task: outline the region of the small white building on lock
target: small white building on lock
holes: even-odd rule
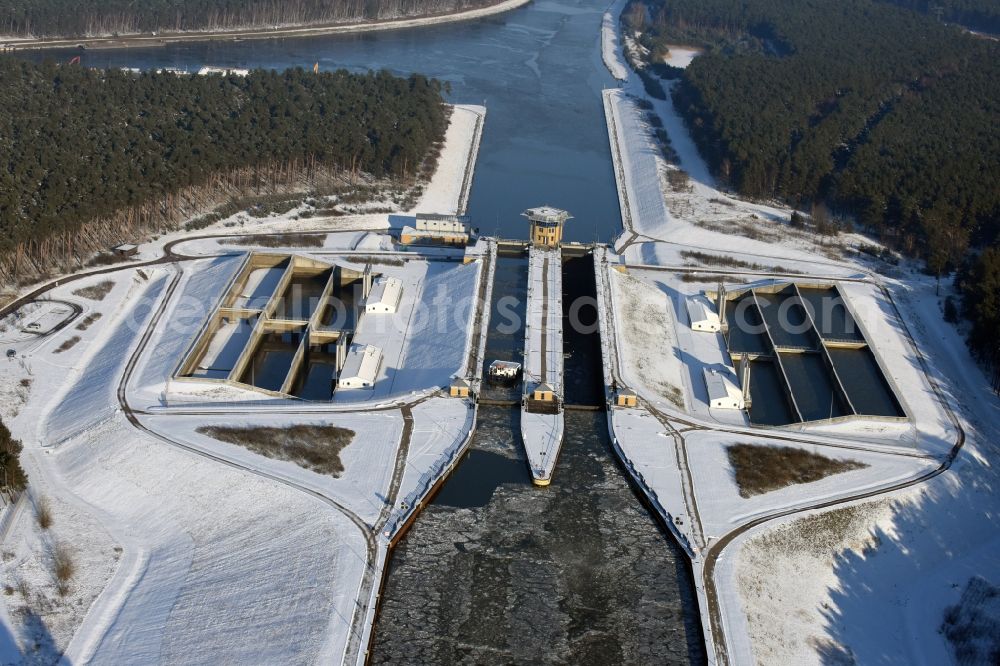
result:
[[[691,327],[693,331],[712,332],[719,332],[721,329],[721,322],[718,312],[714,309],[705,296],[699,295],[686,300],[686,305]]]
[[[375,282],[365,302],[365,309],[367,313],[386,313],[391,314],[397,312],[402,296],[402,283],[398,278],[390,277],[382,277]]]
[[[370,345],[354,345],[348,352],[339,376],[337,386],[342,389],[362,389],[373,388],[382,363],[382,352],[380,348]]]
[[[741,410],[745,408],[743,393],[729,375],[714,368],[704,368],[704,377],[709,399],[709,404],[712,409],[722,409]]]

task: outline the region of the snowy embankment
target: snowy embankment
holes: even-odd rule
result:
[[[622,11],[627,0],[616,0],[603,16],[601,34],[602,56],[605,65],[612,76],[619,81],[628,81],[629,71],[619,40],[619,24]]]
[[[835,571],[842,562],[873,558],[879,536],[892,529],[894,511],[889,500],[881,500],[833,512],[810,512],[800,519],[769,523],[765,530],[754,530],[738,537],[719,557],[715,572],[718,590],[725,628],[726,647],[731,664],[792,663],[796,664],[873,663],[853,656],[851,648],[841,643],[830,624],[836,621],[838,591],[844,584]],[[874,663],[941,664],[951,660],[933,662],[912,661],[895,649],[886,647],[891,640],[879,613],[854,619],[885,642]],[[886,661],[886,655],[893,655],[897,658]],[[936,626],[929,634],[938,634]]]
[[[684,265],[683,249],[722,253],[765,268],[774,266],[796,272],[846,276],[857,273],[857,267],[842,260],[851,246],[872,242],[857,234],[843,234],[833,242],[789,226],[791,208],[745,201],[720,190],[671,100],[672,83],[662,82],[667,99],[659,99],[649,96],[635,76],[618,89],[604,91],[605,110],[624,227],[624,234],[615,243],[630,264]],[[648,114],[654,114],[670,142],[671,163],[664,158]],[[698,54],[695,50],[677,48],[675,64],[686,66]],[[649,113],[637,106],[639,100],[650,107]],[[739,250],[733,250],[733,237],[739,237]]]
[[[666,236],[671,218],[663,197],[660,175],[662,159],[650,135],[649,127],[635,103],[624,91],[615,89],[603,91],[606,118],[608,123],[615,174],[626,232],[661,238]]]
[[[464,214],[473,177],[486,115],[486,107],[474,105],[455,105],[445,136],[445,146],[438,160],[437,170],[421,196],[412,213]]]
[[[676,349],[675,319],[668,295],[662,290],[631,275],[610,270],[611,297],[620,366],[621,378],[645,399],[654,403],[661,409],[685,410],[685,367],[678,356],[666,350]],[[663,350],[667,353],[650,354],[649,349]]]
[[[388,18],[376,21],[361,21],[311,25],[293,24],[288,25],[246,26],[216,30],[195,30],[168,32],[150,35],[137,34],[125,35],[93,35],[60,39],[14,35],[0,36],[0,42],[22,49],[64,48],[90,44],[96,46],[115,47],[160,46],[170,43],[240,39],[272,39],[398,30],[475,20],[511,11],[527,4],[532,0],[504,0],[495,4],[438,15],[406,18]]]
[[[447,398],[435,398],[418,405],[412,409],[413,427],[406,458],[406,466],[400,484],[397,504],[392,510],[382,534],[386,538],[395,537],[401,528],[421,506],[427,495],[436,484],[450,473],[470,442],[475,426],[476,410],[470,401]]]
[[[131,349],[141,330],[147,324],[153,308],[158,302],[170,278],[163,272],[150,281],[137,295],[134,306],[117,321],[113,330],[99,349],[76,365],[67,375],[61,378],[66,390],[53,401],[53,409],[44,421],[45,429],[39,433],[39,439],[47,446],[53,446],[110,418],[119,409],[115,398],[116,380],[124,367],[127,351]]]

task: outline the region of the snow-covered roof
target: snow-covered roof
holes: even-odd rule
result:
[[[554,388],[549,384],[545,382],[542,382],[535,387],[534,391],[539,392],[555,392]]]
[[[451,222],[468,223],[471,218],[466,215],[431,213],[417,213],[415,217],[417,221],[442,221]]]
[[[730,377],[714,368],[704,368],[704,377],[709,396],[711,402],[718,400],[735,400],[741,409],[743,408],[742,391],[735,384]]]
[[[457,216],[423,216],[418,214],[416,220],[416,231],[452,232],[457,233],[467,232],[469,227],[467,220],[468,218]]]
[[[398,278],[388,277],[384,277],[376,281],[366,301],[366,306],[373,306],[378,305],[387,306],[391,308],[396,308],[399,304],[402,294],[402,282]]]
[[[402,238],[407,236],[433,238],[452,237],[467,239],[469,235],[469,231],[468,227],[456,228],[446,228],[442,226],[437,227],[417,228],[407,225],[402,228],[401,233]]]
[[[692,326],[699,324],[714,330],[719,330],[720,326],[720,321],[719,314],[709,304],[705,302],[704,297],[687,298],[686,304],[688,313]]]
[[[214,66],[203,66],[197,73],[202,76],[213,74],[234,75],[244,77],[249,75],[249,69],[237,68],[230,68]]]
[[[539,221],[553,223],[561,223],[573,218],[567,211],[548,206],[543,206],[528,209],[521,214],[533,221]]]
[[[558,252],[532,247],[529,254],[529,284],[526,314],[524,365],[525,375],[554,387],[557,393],[563,384],[564,365],[562,327],[562,280],[561,257]]]
[[[470,388],[470,383],[466,379],[462,378],[456,378],[452,380],[451,386],[455,387],[464,388]]]
[[[382,358],[382,352],[380,348],[370,345],[354,345],[348,354],[338,380],[338,384],[343,387],[349,387],[358,382],[368,385],[373,385],[380,367]]]

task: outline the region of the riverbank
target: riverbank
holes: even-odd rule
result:
[[[532,0],[505,0],[495,5],[452,13],[381,21],[290,26],[273,28],[257,28],[195,32],[162,33],[141,35],[76,38],[71,37],[30,39],[0,37],[0,50],[56,49],[61,48],[109,49],[160,46],[182,42],[207,41],[237,41],[316,36],[397,30],[479,19],[507,12],[528,4]]]

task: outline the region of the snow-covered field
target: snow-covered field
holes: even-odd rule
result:
[[[614,304],[616,337],[618,344],[622,379],[635,390],[665,408],[669,405],[683,411],[685,407],[684,361],[676,353],[650,354],[649,350],[666,350],[677,349],[675,319],[670,299],[664,290],[630,275],[613,270],[609,272],[611,280],[611,295]]]
[[[702,49],[677,45],[668,45],[669,50],[667,55],[662,61],[669,66],[685,69],[696,57],[702,53]]]
[[[797,521],[789,521],[747,539],[742,538],[720,557],[716,578],[728,580],[723,606],[729,635],[746,636],[749,640],[729,640],[730,663],[858,664],[871,662],[853,659],[850,649],[842,645],[826,629],[835,612],[837,591],[843,584],[835,571],[843,558],[871,558],[877,545],[874,529],[891,529],[893,513],[891,501],[881,500],[837,511],[810,515]],[[877,616],[870,616],[865,630],[882,633]],[[881,655],[894,654],[889,649]]]

